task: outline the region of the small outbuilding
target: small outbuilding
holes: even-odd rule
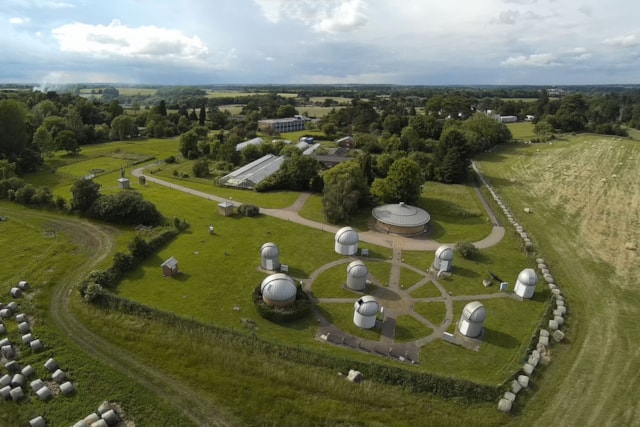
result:
[[[365,290],[366,286],[366,280],[368,276],[368,269],[364,262],[360,260],[356,260],[347,265],[347,279],[346,284],[349,289],[357,291],[361,291]]]
[[[486,310],[483,304],[478,301],[474,301],[467,304],[464,308],[458,327],[459,332],[466,337],[474,338],[480,336],[483,330],[483,324],[486,318]]]
[[[270,242],[264,243],[261,248],[261,268],[265,270],[272,271],[276,271],[280,269],[280,254],[278,246],[275,243]]]
[[[534,270],[530,268],[522,270],[518,276],[515,286],[514,291],[519,297],[528,299],[533,297],[535,291],[538,279],[536,274]]]
[[[430,219],[429,213],[418,207],[408,205],[403,202],[396,204],[389,204],[377,207],[372,210],[372,216],[376,219],[375,227],[382,231],[407,236],[418,235],[423,233],[427,230]]]
[[[372,296],[366,295],[354,302],[354,316],[353,320],[355,325],[364,329],[370,329],[375,327],[377,315],[380,309],[379,302]]]
[[[283,307],[291,305],[296,300],[297,289],[294,280],[284,273],[275,273],[265,278],[261,284],[261,292],[264,303],[270,306]]]
[[[432,268],[438,272],[442,272],[451,273],[453,269],[454,252],[452,248],[448,246],[442,245],[436,250],[434,260],[432,264]]]
[[[218,204],[218,211],[220,215],[227,216],[232,216],[234,212],[234,206],[232,202],[230,201],[224,201]]]
[[[121,189],[130,189],[130,181],[128,178],[122,177],[118,179],[118,182]]]
[[[357,232],[352,228],[347,226],[340,229],[336,232],[335,237],[335,252],[342,255],[353,255],[357,253],[358,249],[359,236]]]
[[[178,261],[173,257],[171,257],[165,261],[161,264],[163,275],[163,276],[170,277],[174,277],[178,275],[179,273]]]

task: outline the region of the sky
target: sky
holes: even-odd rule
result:
[[[73,83],[99,83],[187,85],[220,84],[389,84],[412,85],[513,85],[640,84],[640,2],[626,0],[216,0],[2,0],[0,11],[0,83],[30,83],[46,86]]]

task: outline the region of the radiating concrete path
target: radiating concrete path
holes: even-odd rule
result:
[[[370,230],[357,233],[361,241],[392,249],[393,254],[390,260],[369,260],[392,263],[388,287],[377,286],[371,290],[370,294],[376,297],[384,309],[384,320],[377,322],[381,332],[379,341],[357,337],[343,331],[330,322],[314,306],[314,314],[319,323],[318,339],[334,344],[398,359],[410,363],[418,363],[421,347],[437,339],[441,339],[453,322],[453,302],[501,298],[517,298],[514,294],[500,292],[500,293],[465,296],[451,296],[431,272],[426,272],[404,263],[402,257],[402,250],[434,251],[442,244],[425,236],[407,237]],[[293,222],[335,234],[340,227],[321,223],[301,217],[299,212],[310,197],[310,193],[302,193],[291,206],[280,209],[259,208],[262,214]],[[408,314],[433,332],[412,342],[395,342],[397,318]],[[313,283],[318,276],[329,269],[352,261],[356,258],[345,258],[326,264],[311,274],[309,278],[302,280],[306,290],[310,292],[314,302],[325,304],[353,304],[361,295],[356,294],[351,298],[314,298],[313,293]],[[493,226],[491,233],[485,238],[473,244],[480,249],[491,247],[500,242],[506,233],[480,189],[476,186],[475,190]],[[222,202],[230,200],[158,178],[143,173],[145,166],[131,171],[132,175],[136,177],[144,176],[148,181],[213,201]],[[445,318],[440,325],[436,325],[413,310],[415,304],[428,302],[443,302],[447,308]],[[405,290],[400,283],[402,268],[410,269],[425,277]],[[413,298],[410,294],[420,287],[434,285],[442,296],[426,298]],[[449,337],[449,341],[472,348],[477,348],[479,342],[468,342],[462,337]],[[238,206],[242,202],[233,201],[234,206]]]

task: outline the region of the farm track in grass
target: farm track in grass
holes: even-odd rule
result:
[[[522,409],[522,417],[513,422],[519,425],[569,425],[573,426],[640,425],[640,404],[637,397],[640,392],[640,328],[636,320],[640,317],[640,297],[637,286],[637,270],[640,263],[638,251],[625,249],[625,244],[639,245],[640,241],[640,183],[637,178],[640,167],[640,147],[636,141],[589,135],[581,135],[548,144],[506,147],[496,153],[484,156],[481,165],[485,174],[511,206],[521,224],[530,231],[566,297],[569,311],[566,329],[569,345],[560,344],[552,348],[553,362],[542,371],[543,379],[535,382],[539,388]],[[522,214],[524,207],[533,208],[533,215]]]
[[[51,316],[61,329],[87,353],[124,374],[166,400],[170,404],[178,408],[198,426],[221,426],[230,425],[220,410],[213,404],[202,398],[195,392],[175,378],[169,377],[150,367],[126,351],[112,344],[89,330],[76,319],[69,307],[75,283],[112,253],[115,238],[110,228],[82,221],[66,219],[40,212],[30,212],[24,214],[25,219],[33,218],[47,219],[52,226],[70,235],[86,254],[87,260],[82,269],[68,272],[54,291],[50,308]]]

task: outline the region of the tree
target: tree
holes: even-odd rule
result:
[[[293,117],[298,114],[298,112],[293,105],[288,104],[284,104],[279,107],[277,111],[277,116],[278,118],[282,118]]]
[[[534,125],[534,132],[538,138],[542,141],[546,141],[549,136],[554,133],[554,127],[547,119],[543,119],[539,121]]]
[[[201,126],[204,126],[206,121],[206,112],[204,104],[203,104],[200,109],[198,118],[200,127]]]
[[[393,203],[404,202],[408,204],[414,204],[418,201],[421,191],[421,187],[424,182],[423,174],[420,167],[414,160],[407,158],[400,158],[393,163],[386,178],[379,178],[375,179],[371,187],[371,193],[380,200],[385,203]]]
[[[306,156],[299,154],[294,154],[293,156],[284,160],[278,171],[261,183],[256,188],[257,191],[262,191],[278,189],[284,189],[296,191],[304,191],[309,190],[313,179],[318,175],[319,165],[318,161],[311,156]]]
[[[27,130],[27,118],[28,110],[24,104],[15,100],[10,99],[0,101],[0,156],[14,160],[21,154],[28,144],[30,135]]]
[[[437,166],[436,175],[437,180],[447,183],[458,183],[466,179],[468,172],[468,167],[471,162],[471,151],[468,146],[466,138],[463,132],[456,127],[450,127],[443,132],[435,154],[435,162]]]
[[[195,131],[190,131],[180,136],[180,145],[179,150],[185,158],[192,159],[198,157],[198,148],[197,144],[199,139]]]
[[[54,144],[58,150],[65,150],[69,154],[73,154],[79,152],[80,150],[75,133],[69,130],[64,130],[59,132],[54,141]]]
[[[209,161],[205,158],[201,159],[199,159],[194,162],[192,169],[193,175],[196,177],[205,177],[209,175]]]
[[[100,196],[100,185],[89,179],[80,179],[73,184],[71,191],[72,195],[71,204],[71,209],[78,212],[83,215],[89,211],[94,203]]]
[[[164,100],[161,100],[158,107],[158,113],[162,116],[166,117],[167,115],[167,111],[166,104]]]
[[[39,147],[40,151],[43,155],[48,156],[52,155],[55,148],[51,135],[48,130],[44,127],[40,126],[36,131],[33,136],[33,143]]]
[[[367,180],[358,161],[348,161],[339,164],[324,173],[323,177],[324,181],[324,190],[322,202],[324,215],[330,223],[336,224],[345,221],[357,213],[360,206],[363,206],[368,196],[368,189]]]
[[[475,153],[477,153],[489,150],[496,146],[496,145],[509,142],[512,138],[511,132],[504,123],[499,122],[486,114],[482,113],[475,113],[472,117],[462,122],[461,127],[466,133],[467,139],[470,144],[469,148]]]
[[[112,120],[111,125],[110,138],[113,140],[123,140],[128,137],[131,137],[135,134],[137,134],[137,127],[134,120],[131,116],[127,115],[119,115]]]
[[[558,127],[563,131],[568,132],[576,132],[584,130],[587,123],[587,119],[588,105],[584,97],[580,94],[572,94],[564,98],[561,102],[560,107],[555,115]]]

